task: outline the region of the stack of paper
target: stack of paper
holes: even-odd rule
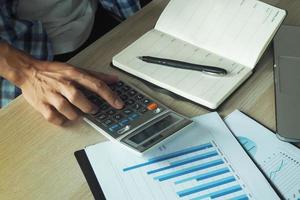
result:
[[[96,177],[101,186],[106,198],[110,200],[145,200],[202,199],[230,199],[234,200],[255,199],[280,199],[263,175],[252,161],[226,126],[217,113],[211,113],[198,117],[194,118],[195,122],[191,125],[183,129],[172,139],[162,144],[148,153],[143,157],[139,157],[124,149],[119,145],[114,143],[108,142],[101,143],[85,148],[85,151]]]

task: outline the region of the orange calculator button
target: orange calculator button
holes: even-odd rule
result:
[[[157,109],[158,105],[155,103],[149,103],[151,104],[147,105],[147,109],[149,110],[153,110]]]

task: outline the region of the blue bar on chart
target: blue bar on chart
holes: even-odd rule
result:
[[[155,181],[163,182],[164,181],[172,181],[177,188],[176,193],[179,198],[191,197],[195,199],[204,199],[208,198],[213,199],[221,197],[226,197],[226,195],[232,195],[229,197],[233,197],[235,192],[236,197],[232,198],[232,200],[248,200],[248,196],[242,192],[242,188],[236,179],[232,171],[227,165],[216,147],[211,142],[190,147],[149,159],[146,162],[137,164],[123,169],[124,174],[130,171],[138,170],[143,167],[149,166],[146,171],[144,168],[144,173]],[[160,162],[164,161],[166,162],[160,164]]]
[[[219,160],[215,160],[205,163],[183,169],[172,172],[162,175],[153,178],[160,181],[164,181],[169,179],[177,177],[190,173],[197,171],[203,170],[212,167],[219,165],[224,164],[224,161],[221,159],[217,159]]]
[[[210,143],[206,143],[200,145],[191,147],[181,150],[168,154],[167,154],[149,159],[147,162],[143,163],[128,167],[123,169],[124,173],[126,171],[128,171],[142,167],[153,164],[159,162],[167,160],[173,158],[188,154],[198,151],[200,151],[206,149],[211,148],[214,146]]]
[[[201,160],[208,158],[210,158],[218,155],[218,152],[214,150],[210,152],[198,155],[192,156],[192,157],[177,161],[173,162],[171,162],[169,166],[164,167],[153,170],[146,172],[149,174],[151,174],[163,171],[169,169],[184,165]]]
[[[200,196],[192,199],[193,200],[199,200],[206,199],[208,198],[213,199],[227,195],[235,192],[240,191],[242,190],[241,186],[237,185],[231,187],[229,187],[212,193]],[[233,198],[235,200],[246,198],[248,199],[247,195],[243,195]]]
[[[205,184],[201,184],[197,186],[190,188],[177,192],[177,193],[179,197],[183,197],[188,195],[210,189],[227,183],[234,182],[236,180],[235,177],[231,176],[229,177],[224,178],[214,181]]]
[[[198,181],[207,179],[213,177],[224,174],[230,172],[230,170],[226,167],[227,168],[216,169],[218,170],[210,171],[210,172],[198,175],[183,179],[176,181],[175,180],[175,184],[178,184],[193,180],[197,180]]]

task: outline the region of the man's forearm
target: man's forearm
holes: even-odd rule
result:
[[[0,76],[14,83],[16,82],[17,78],[15,73],[15,69],[9,66],[8,57],[9,57],[10,45],[5,42],[0,42]]]
[[[30,71],[30,66],[34,61],[34,59],[29,56],[21,51],[16,49],[7,43],[5,42],[0,42],[0,76],[8,80],[14,84],[19,87],[24,82],[24,78],[28,75],[27,71]]]

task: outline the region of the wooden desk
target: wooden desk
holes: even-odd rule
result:
[[[105,138],[81,120],[71,123],[62,128],[52,125],[47,122],[20,97],[7,107],[0,111],[0,199],[89,199],[93,198],[83,175],[73,155],[74,151],[78,150],[88,145],[105,140]],[[90,69],[118,74],[124,80],[129,82],[137,87],[154,96],[173,109],[183,114],[191,117],[209,112],[209,111],[197,105],[179,98],[160,93],[146,84],[117,70],[110,67],[111,57],[117,53],[144,33],[152,28],[168,1],[160,0],[154,0],[153,2],[137,14],[97,41],[70,61],[74,65]],[[253,76],[220,107],[218,111],[224,116],[236,109],[240,109],[256,119],[271,129],[275,128],[273,81],[272,64],[272,52],[269,48],[258,65]],[[300,25],[300,1],[288,0],[268,0],[267,2],[288,10],[289,15],[284,24]]]

